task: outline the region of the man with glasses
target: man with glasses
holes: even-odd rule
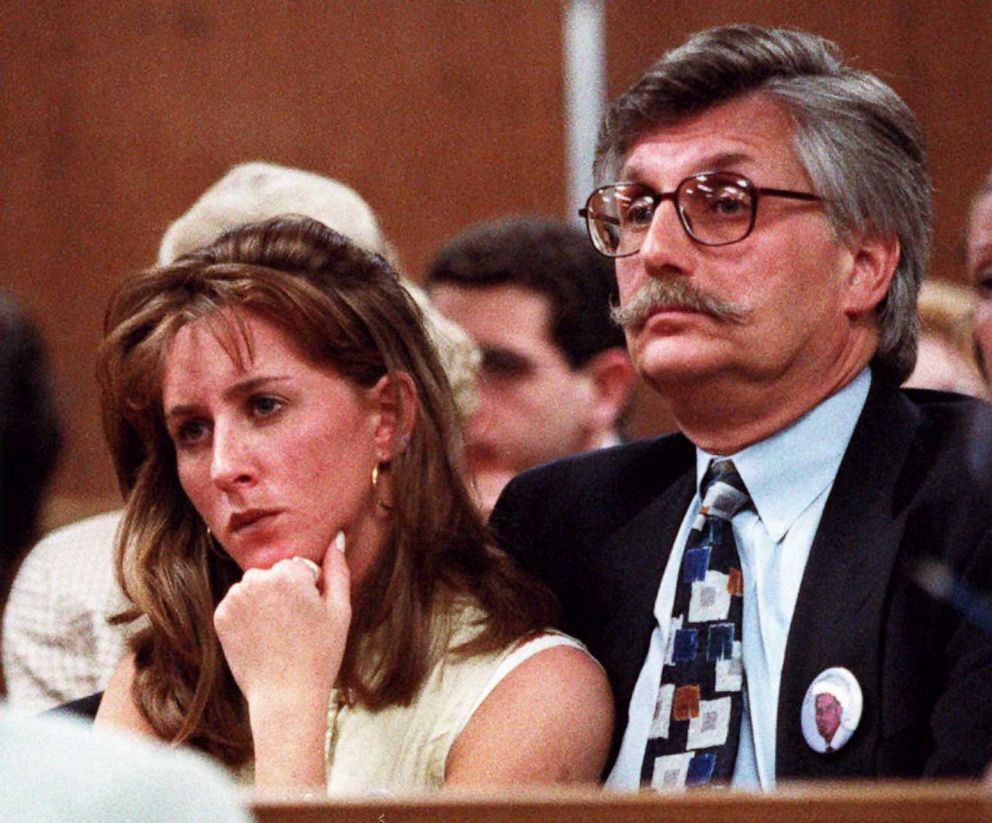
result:
[[[992,757],[992,637],[980,627],[981,595],[992,578],[992,415],[985,405],[953,395],[898,390],[916,356],[915,302],[928,257],[931,228],[930,186],[919,124],[901,99],[875,76],[844,66],[835,45],[803,32],[734,25],[698,33],[659,61],[607,111],[597,150],[598,187],[582,210],[593,246],[615,262],[620,300],[613,317],[623,326],[635,368],[670,407],[681,434],[550,465],[510,482],[494,510],[492,524],[507,549],[554,587],[563,605],[563,627],[584,640],[612,677],[618,721],[607,784],[617,788],[693,786],[716,783],[773,788],[777,779],[977,775]],[[818,738],[813,698],[824,683],[841,684],[850,736],[827,752]]]
[[[498,219],[472,227],[443,245],[426,271],[425,282],[435,307],[471,335],[482,353],[477,407],[465,423],[465,458],[481,507],[488,514],[507,481],[522,471],[554,459],[620,442],[620,423],[636,379],[625,348],[623,331],[610,320],[609,309],[617,294],[612,262],[592,249],[582,229],[551,218],[532,216]]]

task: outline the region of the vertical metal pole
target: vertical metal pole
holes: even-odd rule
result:
[[[565,116],[567,147],[567,172],[568,176],[566,216],[577,219],[576,212],[593,188],[592,167],[597,133],[605,108],[606,86],[605,63],[605,16],[603,0],[566,0],[563,29],[563,64],[565,95]]]

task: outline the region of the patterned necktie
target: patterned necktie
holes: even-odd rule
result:
[[[731,518],[752,502],[731,460],[712,461],[701,483],[702,505],[686,543],[678,579],[659,690],[642,768],[642,783],[654,789],[671,789],[730,781],[738,748],[744,688],[741,640],[743,605],[743,580]]]

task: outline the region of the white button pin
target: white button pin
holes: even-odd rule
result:
[[[808,688],[802,705],[801,716],[802,732],[807,743],[815,752],[828,754],[842,748],[850,739],[859,725],[863,707],[863,696],[859,683],[852,672],[842,667],[832,667],[825,670],[816,677]]]

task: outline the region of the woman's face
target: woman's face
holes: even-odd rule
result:
[[[992,193],[977,202],[971,215],[967,239],[967,266],[969,277],[976,290],[977,302],[975,313],[975,339],[981,351],[986,370],[992,369]]]
[[[339,528],[346,531],[353,571],[355,540],[365,544],[363,553],[373,556],[379,545],[372,538],[377,514],[370,479],[372,468],[384,458],[393,434],[389,417],[382,409],[380,394],[383,382],[367,391],[354,386],[328,366],[313,363],[279,327],[256,313],[239,312],[254,348],[253,359],[240,339],[241,366],[223,348],[206,319],[182,327],[167,349],[164,366],[163,405],[167,427],[175,447],[179,480],[185,492],[213,534],[242,569],[270,567],[282,559],[298,555],[319,563]]]

